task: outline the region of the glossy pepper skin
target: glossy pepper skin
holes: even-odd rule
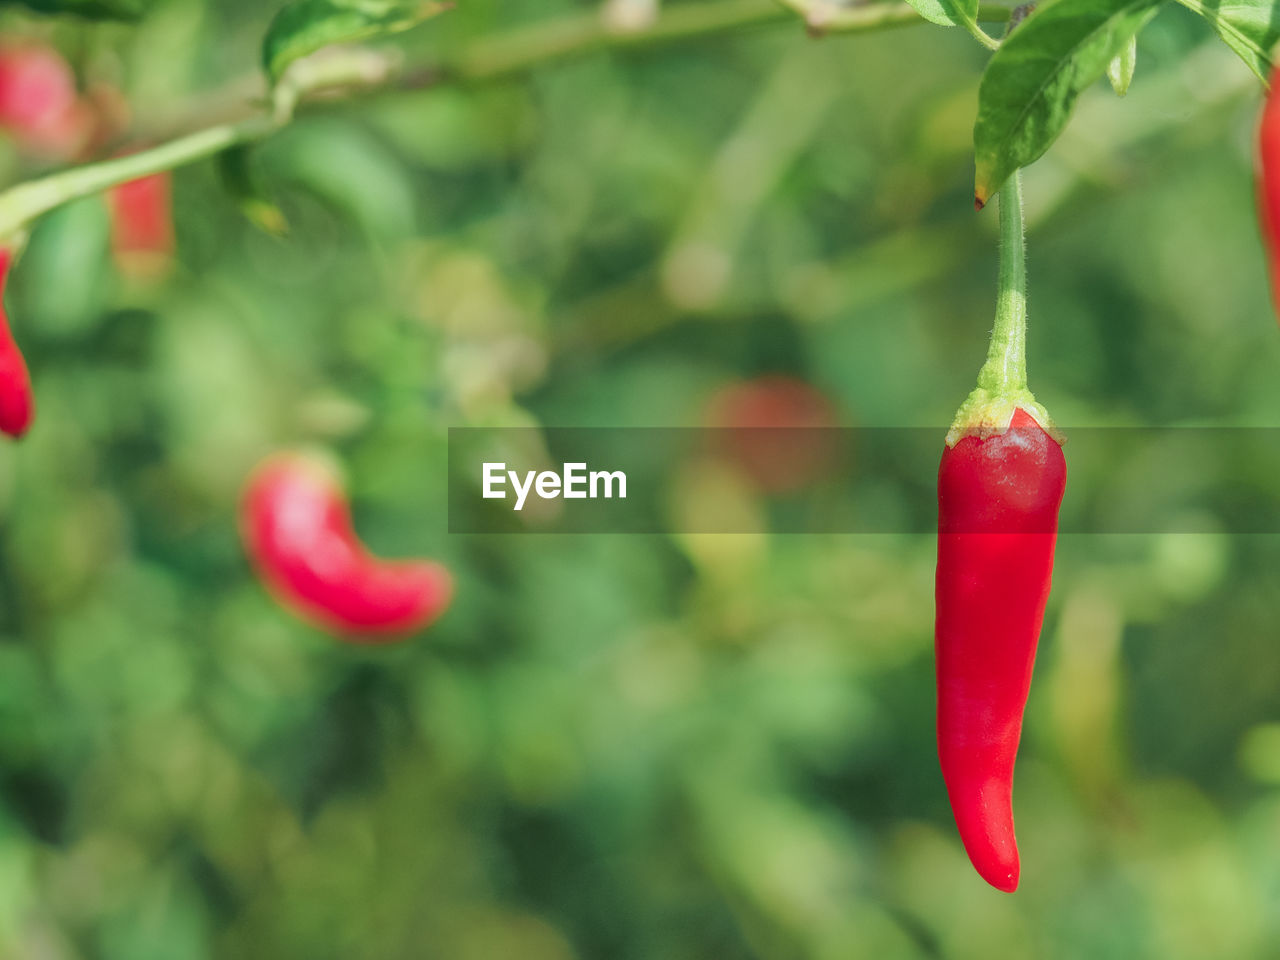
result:
[[[27,366],[23,355],[12,335],[2,301],[13,258],[12,251],[6,248],[0,248],[0,431],[16,439],[22,437],[29,428],[34,417],[34,396]]]
[[[324,629],[351,640],[370,642],[393,639],[422,629],[444,612],[452,596],[452,578],[442,565],[424,560],[385,560],[371,554],[356,535],[342,487],[321,463],[299,454],[281,454],[266,460],[253,474],[244,493],[241,514],[242,536],[251,562],[270,591],[285,606]]]
[[[943,452],[938,478],[939,532],[936,589],[937,734],[942,771],[962,842],[975,868],[986,881],[1009,893],[1018,886],[1020,868],[1012,811],[1013,773],[1039,636],[1050,589],[1059,510],[1065,488],[1066,466],[1061,445],[1025,410],[1017,407],[1005,432],[985,437],[965,435]]]

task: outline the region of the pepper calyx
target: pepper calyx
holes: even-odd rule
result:
[[[1007,433],[1016,410],[1022,410],[1029,416],[1060,446],[1065,442],[1065,438],[1045,409],[1029,390],[1023,389],[995,394],[983,387],[978,387],[969,396],[959,409],[946,437],[946,446],[950,448],[966,437],[975,437],[981,440]]]

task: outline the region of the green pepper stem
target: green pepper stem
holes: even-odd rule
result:
[[[999,396],[1025,390],[1027,386],[1026,363],[1026,276],[1021,172],[1016,170],[999,192],[1000,256],[996,318],[987,359],[978,376],[978,385],[993,395]]]
[[[1015,411],[1020,409],[1028,413],[1043,429],[1060,442],[1060,437],[1047,413],[1027,387],[1026,360],[1026,287],[1023,215],[1020,172],[1015,172],[999,191],[1000,237],[1000,259],[996,316],[987,358],[978,375],[976,387],[958,410],[947,437],[948,447],[967,436],[985,437],[1007,431]]]

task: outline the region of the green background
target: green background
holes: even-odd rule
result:
[[[283,240],[253,230],[205,162],[175,175],[179,265],[165,282],[147,287],[114,275],[101,200],[79,202],[40,223],[7,300],[38,389],[39,417],[28,439],[0,450],[0,957],[171,960],[213,957],[589,960],[1270,957],[1280,950],[1280,537],[1219,534],[1063,537],[1014,791],[1024,870],[1016,896],[993,892],[970,869],[951,822],[933,745],[932,540],[929,536],[451,536],[444,529],[447,426],[695,426],[719,386],[766,372],[802,376],[829,394],[847,425],[937,427],[939,440],[980,366],[995,304],[995,212],[973,213],[971,130],[984,51],[961,31],[932,26],[816,41],[784,22],[687,42],[564,59],[494,83],[450,85],[308,116],[254,152],[254,163],[292,223]],[[1170,8],[1141,37],[1137,78],[1124,101],[1099,84],[1049,155],[1028,171],[1031,386],[1064,427],[1280,424],[1280,346],[1255,219],[1251,155],[1259,85],[1192,14]],[[320,445],[345,464],[361,533],[380,554],[439,556],[459,578],[455,606],[434,628],[396,648],[351,648],[299,623],[272,603],[249,571],[236,534],[236,499],[253,464],[279,447]],[[133,28],[3,15],[0,31],[54,39],[87,78],[123,85],[144,128],[188,115],[193,98],[251,76],[272,4],[168,0]],[[396,40],[414,64],[455,56],[475,41],[593,9],[550,0],[477,0]],[[1122,509],[1126,497],[1175,497],[1216,475],[1214,462],[1156,464],[1137,486],[1100,468],[1071,474],[1073,510]],[[724,478],[688,477],[679,509],[762,511],[751,491]],[[8,178],[27,173],[6,147]]]

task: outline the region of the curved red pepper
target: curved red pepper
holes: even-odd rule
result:
[[[383,560],[370,553],[355,534],[342,488],[321,464],[297,454],[283,454],[269,459],[255,471],[243,496],[241,519],[242,535],[250,558],[267,587],[282,604],[322,627],[350,638],[392,638],[422,629],[446,610],[452,595],[452,578],[441,564],[420,560]]]
[[[22,437],[30,426],[34,416],[34,396],[27,366],[22,353],[12,335],[2,300],[13,258],[12,251],[6,248],[0,248],[0,430],[16,439]]]
[[[1065,490],[1066,466],[1061,445],[1021,408],[1014,411],[1008,431],[983,439],[969,434],[944,451],[938,475],[939,533],[936,587],[937,732],[942,770],[961,838],[974,867],[992,886],[1011,893],[1018,885],[1019,865],[1012,811],[1013,773],[1038,640],[1050,587],[1059,507]]]

